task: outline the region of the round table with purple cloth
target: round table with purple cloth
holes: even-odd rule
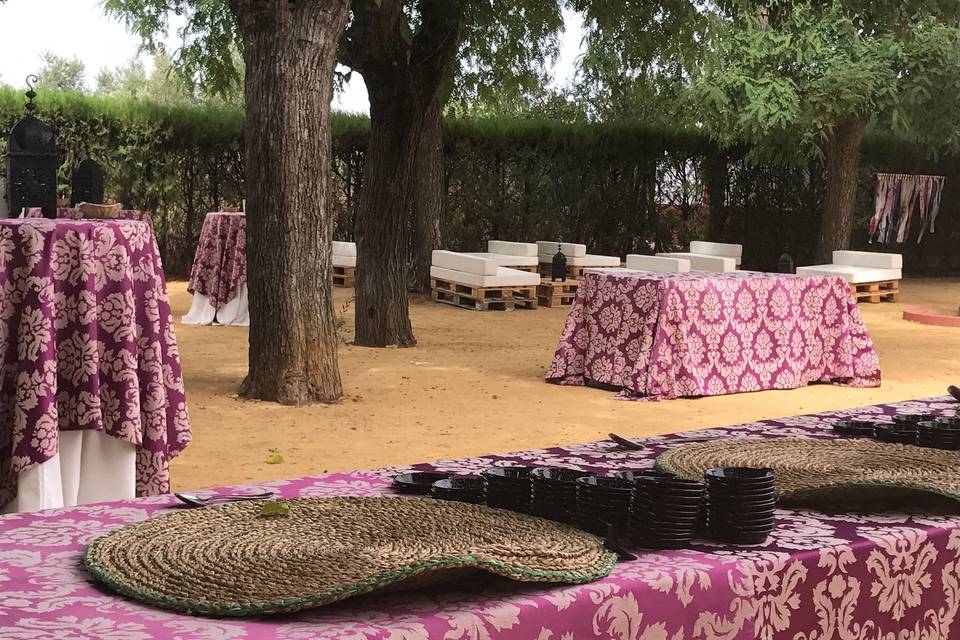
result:
[[[128,209],[119,210],[118,219],[132,220],[146,222],[152,225],[152,220],[150,215],[147,211]],[[59,207],[57,210],[57,219],[66,219],[79,220],[84,218],[79,209],[71,207]],[[43,216],[41,208],[34,207],[27,210],[26,218],[42,218]]]
[[[187,290],[192,294],[206,295],[214,308],[218,311],[238,296],[242,288],[246,284],[245,217],[244,213],[220,212],[211,212],[206,215],[197,247]]]
[[[137,446],[137,495],[146,496],[169,492],[169,460],[186,447],[191,435],[175,332],[160,258],[151,226],[141,221],[52,220],[27,218],[0,221],[0,425],[0,507],[15,496],[18,474],[31,465],[47,461],[58,452],[58,431],[97,430]]]
[[[587,273],[577,291],[546,380],[560,384],[581,385],[592,382],[623,389],[621,397],[657,399],[718,395],[768,389],[792,389],[815,382],[832,382],[858,387],[874,387],[880,384],[879,359],[848,284],[840,277],[808,277],[756,272],[655,274],[654,273]]]

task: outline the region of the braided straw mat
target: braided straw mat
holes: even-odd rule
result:
[[[853,499],[861,490],[865,496],[912,489],[960,499],[960,452],[889,443],[863,439],[837,439],[827,440],[788,438],[743,439],[731,438],[680,446],[664,453],[657,459],[656,468],[690,479],[702,479],[706,469],[718,467],[767,467],[775,469],[775,490],[781,497],[802,499],[845,492]]]
[[[447,501],[374,497],[338,497],[289,499],[287,516],[261,516],[261,502],[240,502],[211,507],[185,510],[112,531],[90,543],[83,559],[92,576],[122,594],[158,606],[188,613],[217,616],[245,616],[294,611],[323,605],[404,582],[404,587],[451,576],[461,570],[479,569],[522,582],[583,583],[607,576],[616,561],[616,555],[606,550],[599,538],[551,521],[478,505]]]

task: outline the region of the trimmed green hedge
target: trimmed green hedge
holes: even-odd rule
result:
[[[444,246],[456,250],[480,250],[489,237],[528,241],[553,237],[588,243],[592,252],[617,255],[682,248],[692,239],[706,237],[708,212],[701,204],[708,167],[722,157],[727,164],[723,188],[713,180],[711,199],[726,191],[719,208],[722,224],[718,239],[745,243],[745,268],[772,269],[786,244],[800,264],[811,262],[817,238],[823,190],[822,168],[814,164],[788,167],[745,164],[735,150],[720,153],[710,141],[694,131],[656,129],[637,124],[569,125],[553,121],[499,118],[449,120],[445,125],[446,213],[443,223]],[[168,275],[187,276],[204,213],[243,199],[242,112],[218,106],[161,106],[146,102],[40,91],[37,98],[38,116],[57,127],[63,155],[62,185],[68,184],[69,170],[85,157],[92,157],[106,167],[108,192],[127,206],[151,211]],[[889,138],[871,136],[865,143],[855,245],[865,245],[865,223],[872,211],[872,174],[875,170],[948,174],[939,231],[919,246],[904,244],[907,266],[914,272],[960,271],[960,256],[953,249],[960,240],[960,198],[960,165],[956,156],[930,160],[924,150]],[[368,122],[364,116],[337,114],[333,117],[335,198],[338,238],[350,239],[362,178]],[[0,130],[6,131],[24,114],[22,91],[0,87]]]

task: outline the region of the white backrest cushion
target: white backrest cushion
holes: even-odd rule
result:
[[[566,257],[581,257],[586,255],[586,244],[565,243],[561,243],[553,241],[537,241],[539,255],[543,256],[547,255],[552,256],[558,251],[558,245]]]
[[[356,248],[356,244],[352,242],[333,241],[332,251],[332,255],[349,256],[355,257],[357,255]]]
[[[736,271],[736,262],[734,258],[688,253],[658,253],[657,256],[680,258],[689,260],[691,265],[691,270],[723,273]]]
[[[738,244],[722,243],[702,241],[691,241],[689,253],[715,256],[739,258],[742,257],[742,245]]]
[[[493,276],[497,274],[497,264],[491,260],[454,252],[442,250],[434,250],[432,253],[432,265],[447,269],[480,275],[488,275]]]
[[[665,273],[678,272],[689,272],[691,269],[691,263],[689,259],[675,257],[653,256],[633,254],[628,254],[626,260],[626,265],[628,269]]]
[[[493,253],[531,257],[536,257],[538,254],[538,248],[537,244],[531,243],[513,242],[497,240],[488,240],[488,252]]]
[[[902,254],[869,252],[863,251],[833,251],[833,263],[837,264],[859,266],[883,269],[902,269]]]

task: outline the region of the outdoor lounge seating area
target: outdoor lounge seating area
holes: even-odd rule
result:
[[[896,301],[899,293],[899,284],[902,277],[903,258],[900,254],[844,250],[833,252],[833,263],[829,264],[798,267],[796,271],[798,275],[838,276],[849,283],[856,299],[874,303],[885,301]]]

